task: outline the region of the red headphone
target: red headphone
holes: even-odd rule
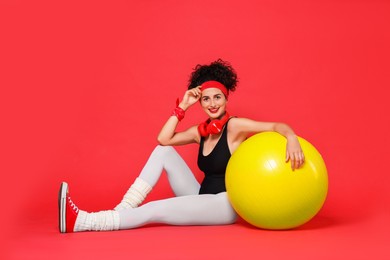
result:
[[[224,126],[229,119],[230,117],[227,111],[226,111],[224,115],[221,119],[216,119],[212,120],[208,119],[208,120],[198,125],[198,132],[199,132],[201,136],[206,137],[210,134],[219,134],[222,130]]]

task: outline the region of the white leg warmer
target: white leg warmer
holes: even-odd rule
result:
[[[102,211],[94,213],[88,213],[84,211],[80,210],[77,217],[74,228],[74,232],[85,231],[107,231],[118,230],[120,225],[120,221],[119,212],[111,210],[106,211]]]
[[[131,186],[124,196],[120,204],[117,205],[114,210],[118,211],[121,210],[128,208],[135,208],[137,207],[143,202],[147,195],[152,189],[152,187],[146,182],[140,178],[137,178],[135,181]]]
[[[133,209],[127,209],[119,212],[120,220],[120,229],[130,229],[153,223],[157,223],[173,225],[220,225],[231,224],[235,222],[237,216],[230,204],[226,192],[224,192],[217,194],[192,195],[186,196],[176,197],[168,199],[150,202],[140,207]]]

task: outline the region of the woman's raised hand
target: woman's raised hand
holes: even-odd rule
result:
[[[200,99],[201,95],[201,86],[199,86],[194,88],[193,88],[186,91],[184,95],[182,100],[179,105],[182,109],[186,110]]]

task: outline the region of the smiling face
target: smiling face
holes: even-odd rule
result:
[[[227,100],[225,96],[220,89],[216,88],[208,88],[202,91],[202,96],[200,100],[201,105],[203,109],[210,118],[213,119],[221,118],[225,113],[226,108]]]

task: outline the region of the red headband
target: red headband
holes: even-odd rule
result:
[[[227,88],[221,83],[217,81],[207,81],[200,85],[202,86],[201,90],[204,91],[205,89],[212,88],[216,88],[220,89],[227,99],[229,92]]]

